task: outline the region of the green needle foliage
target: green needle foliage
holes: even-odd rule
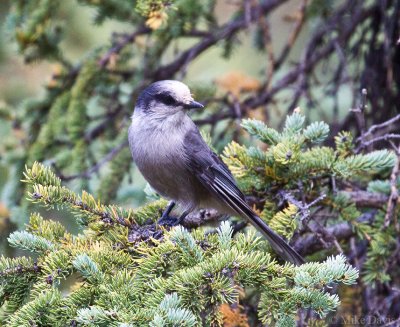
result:
[[[67,325],[100,326],[217,326],[222,324],[224,317],[220,309],[223,304],[239,304],[248,301],[258,301],[257,319],[262,322],[279,326],[294,326],[298,309],[311,309],[316,317],[323,318],[341,304],[338,295],[329,291],[334,284],[352,285],[357,281],[359,271],[347,263],[344,255],[326,257],[327,253],[322,252],[322,262],[310,262],[298,267],[277,262],[266,241],[255,234],[253,228],[234,234],[230,221],[225,221],[215,230],[204,227],[189,230],[181,226],[167,229],[156,224],[167,202],[161,199],[134,210],[103,204],[85,191],[79,195],[66,187],[50,168],[36,162],[24,172],[24,181],[28,187],[28,199],[47,208],[63,208],[73,213],[83,232],[73,236],[58,222],[45,219],[38,213],[33,213],[25,230],[12,233],[8,239],[10,246],[34,252],[34,257],[2,258],[0,267],[1,295],[1,321],[9,326],[63,326]],[[385,150],[356,155],[349,140],[350,134],[342,133],[337,136],[335,149],[321,144],[328,136],[329,127],[320,121],[304,127],[305,117],[296,112],[288,118],[281,134],[257,120],[244,120],[243,125],[246,130],[267,144],[267,148],[246,147],[233,142],[226,147],[223,158],[237,178],[240,185],[248,194],[252,193],[263,199],[261,215],[276,232],[289,239],[304,225],[313,209],[304,202],[309,197],[324,193],[320,200],[330,212],[330,216],[351,224],[359,238],[370,240],[368,256],[363,272],[366,283],[390,281],[390,274],[379,266],[390,256],[394,242],[394,227],[382,230],[379,226],[382,215],[372,224],[359,220],[361,213],[344,192],[333,192],[325,180],[335,179],[337,183],[354,179],[361,180],[366,172],[380,174],[394,166],[395,155]],[[304,200],[299,201],[290,194],[301,183]],[[369,189],[388,190],[385,182],[371,181]],[[282,207],[275,200],[279,195],[289,203]]]
[[[351,154],[343,144],[349,141],[345,138],[336,138],[336,149],[319,145],[329,136],[329,126],[322,122],[311,123],[308,127],[304,127],[305,117],[299,113],[295,113],[287,117],[283,132],[279,133],[275,130],[267,127],[264,123],[256,120],[246,120],[241,124],[248,132],[258,138],[269,146],[268,151],[264,152],[252,147],[247,148],[236,143],[231,143],[224,152],[226,163],[237,178],[244,189],[248,190],[268,188],[279,185],[290,189],[300,181],[305,182],[311,178],[318,179],[328,175],[338,179],[345,179],[361,177],[364,173],[377,174],[393,166],[395,162],[395,155],[387,150],[374,151],[367,154]]]
[[[12,233],[8,239],[11,246],[37,253],[34,260],[27,257],[12,259],[2,258],[1,277],[3,288],[2,320],[10,326],[20,326],[34,323],[41,326],[61,326],[78,324],[84,326],[185,326],[218,325],[222,323],[221,305],[246,302],[246,293],[255,289],[258,296],[258,318],[261,322],[293,327],[298,309],[310,309],[321,319],[340,305],[338,295],[327,292],[333,284],[354,284],[358,277],[358,271],[346,263],[344,255],[332,256],[321,262],[311,262],[298,267],[288,264],[282,265],[273,259],[265,241],[251,230],[234,235],[230,222],[225,222],[214,232],[202,227],[190,231],[180,226],[167,230],[155,224],[166,204],[166,200],[158,200],[136,210],[103,204],[84,190],[80,196],[61,184],[61,180],[48,168],[36,162],[23,173],[29,189],[29,200],[49,208],[64,208],[72,212],[84,230],[78,235],[72,235],[59,223],[44,219],[37,213],[32,214],[26,231]],[[301,181],[309,194],[329,191],[321,180],[333,176],[338,179],[356,178],[367,171],[379,173],[393,165],[395,158],[389,151],[377,151],[366,154],[351,154],[351,147],[344,146],[338,138],[336,149],[321,145],[329,130],[326,124],[320,122],[304,127],[304,117],[297,112],[288,117],[282,134],[255,120],[245,120],[242,125],[252,134],[265,141],[269,146],[266,151],[254,147],[248,148],[233,142],[225,148],[224,159],[246,192],[263,194],[265,203],[261,216],[281,235],[290,239],[303,222],[306,209],[294,201],[282,209],[273,203],[274,192],[293,189]],[[357,229],[361,238],[367,234],[373,237],[368,262],[373,262],[378,247],[380,256],[385,255],[379,240],[391,231],[377,232],[371,226],[356,222],[359,212],[342,193],[331,193],[322,200]],[[73,285],[63,293],[63,280],[72,278]],[[376,266],[366,263],[367,281],[372,279],[370,275]],[[313,178],[316,184],[308,187],[306,181]]]
[[[218,325],[223,321],[219,306],[225,303],[232,304],[241,302],[240,293],[249,288],[256,288],[260,296],[259,309],[259,320],[275,323],[292,327],[298,308],[310,308],[321,317],[336,309],[340,302],[337,295],[329,293],[326,287],[337,283],[354,284],[358,277],[358,271],[346,263],[345,257],[341,255],[331,257],[320,263],[308,263],[296,268],[290,264],[280,265],[265,249],[265,241],[252,232],[240,233],[233,237],[233,230],[229,222],[223,222],[215,233],[199,227],[191,232],[180,226],[166,230],[145,221],[158,219],[165,201],[159,201],[135,210],[130,210],[102,205],[89,194],[78,196],[63,186],[51,170],[36,162],[32,168],[25,171],[25,180],[33,188],[28,198],[47,207],[64,206],[73,212],[80,223],[85,226],[83,232],[76,236],[71,235],[59,223],[44,219],[36,213],[32,215],[26,231],[11,233],[9,243],[13,246],[36,253],[35,260],[25,256],[14,259],[1,258],[0,279],[2,287],[2,321],[9,326],[63,326],[67,325],[98,326],[183,326]],[[142,239],[128,237],[138,227],[145,229],[157,228],[161,236]],[[68,291],[62,292],[63,280],[73,278],[73,284]]]
[[[386,45],[397,43],[399,26],[398,2],[373,0],[323,1],[305,1],[289,7],[286,1],[239,1],[226,5],[225,1],[205,0],[78,0],[71,5],[59,0],[10,0],[5,27],[26,63],[41,61],[54,63],[52,74],[40,99],[16,101],[17,95],[0,100],[2,140],[0,146],[0,232],[7,254],[0,257],[0,324],[8,326],[221,326],[225,321],[224,305],[244,311],[249,323],[288,326],[312,324],[324,325],[343,299],[360,298],[361,315],[388,318],[398,316],[399,259],[398,242],[400,212],[394,189],[400,187],[395,153],[384,149],[376,138],[396,142],[399,119],[368,130],[368,126],[389,118],[398,110],[398,48]],[[195,223],[172,228],[162,228],[156,223],[168,202],[151,192],[154,201],[143,205],[143,187],[130,179],[137,176],[125,138],[137,95],[150,83],[163,79],[178,79],[185,76],[197,100],[207,103],[207,111],[194,116],[210,146],[220,149],[229,141],[222,155],[255,212],[305,256],[308,263],[300,267],[282,263],[253,229],[234,218],[219,224],[208,224],[214,215],[207,211],[195,213]],[[69,25],[69,6],[91,11],[94,25],[112,21],[113,30],[107,42],[99,46],[84,41],[81,24]],[[259,73],[220,72],[215,55],[226,61],[243,42],[248,59],[259,49],[266,60],[239,67],[240,71],[250,66]],[[359,108],[354,109],[352,115],[365,116],[365,132],[353,139],[358,127],[355,119],[342,119],[342,114],[357,97],[360,80],[365,88]],[[297,110],[292,109],[305,103],[314,116],[327,114],[345,130],[333,136],[326,122],[311,122]],[[85,43],[85,54],[75,60],[76,48],[69,54],[68,42]],[[204,61],[211,63],[195,80],[205,79],[205,85],[189,83]],[[242,117],[242,127],[258,141],[251,146],[247,135],[239,130],[238,117]],[[285,16],[284,28],[272,26],[277,14]],[[271,118],[271,126],[283,126],[279,131],[261,121],[245,117]],[[50,212],[30,213],[37,204]],[[76,221],[80,233],[69,232]],[[53,216],[55,208],[64,212]],[[340,314],[346,311],[344,300]],[[380,303],[387,307],[375,310]]]
[[[298,201],[293,197],[288,198],[289,205],[279,211],[276,204],[276,196],[286,192],[301,192],[303,199],[314,199],[319,195],[324,195],[320,208],[328,211],[328,216],[333,219],[326,224],[332,224],[335,219],[349,222],[359,238],[369,241],[366,261],[363,273],[366,283],[386,282],[392,280],[390,273],[385,267],[385,263],[392,255],[396,245],[396,225],[391,225],[383,229],[385,210],[378,211],[372,224],[367,220],[360,220],[363,214],[352,198],[352,193],[342,189],[332,189],[332,182],[339,185],[365,184],[369,191],[380,194],[390,194],[389,181],[374,180],[374,176],[388,175],[397,160],[393,152],[386,150],[371,151],[365,154],[355,154],[351,133],[341,132],[335,138],[335,147],[320,145],[329,136],[329,126],[322,122],[316,122],[304,127],[305,119],[299,112],[288,116],[282,134],[266,126],[263,122],[256,120],[244,120],[241,125],[252,135],[264,142],[268,147],[266,152],[254,147],[246,147],[233,142],[227,146],[224,152],[224,160],[237,179],[242,189],[264,200],[264,206],[261,210],[261,215],[277,232],[290,239],[296,229],[302,226],[303,220],[307,220],[310,214],[310,208],[305,205],[304,201]],[[397,276],[394,269],[392,275]]]

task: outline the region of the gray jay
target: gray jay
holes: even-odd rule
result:
[[[298,266],[304,262],[303,258],[262,220],[254,212],[246,202],[243,194],[238,187],[231,173],[219,157],[210,149],[201,136],[197,127],[187,114],[190,109],[203,108],[203,105],[193,100],[189,88],[181,82],[172,80],[165,80],[156,82],[147,87],[138,97],[128,135],[130,148],[134,161],[142,174],[151,186],[162,196],[172,200],[162,217],[166,218],[176,203],[184,210],[179,222],[190,212],[199,208],[213,208],[224,214],[238,215],[244,218],[252,224],[264,235],[278,255]]]

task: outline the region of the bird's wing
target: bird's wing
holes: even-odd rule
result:
[[[244,201],[244,196],[238,187],[234,178],[228,168],[222,160],[210,149],[201,136],[198,130],[192,130],[186,134],[185,139],[184,146],[186,157],[187,167],[199,180],[204,186],[208,186],[207,189],[211,190],[220,198],[225,201],[222,193],[218,189],[223,186],[224,187],[220,190],[225,192],[234,198],[240,199]]]
[[[184,145],[187,167],[205,188],[209,190],[240,216],[246,219],[260,231],[267,239],[271,244],[275,251],[284,259],[298,265],[304,263],[304,259],[260,218],[254,212],[246,202],[243,194],[238,187],[235,180],[228,168],[218,156],[210,149],[201,136],[197,129],[193,129],[186,134]]]

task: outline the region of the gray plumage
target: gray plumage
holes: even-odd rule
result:
[[[274,250],[284,259],[298,265],[304,262],[303,258],[265,223],[257,216],[246,202],[243,194],[239,189],[232,175],[227,167],[222,161],[207,145],[201,136],[197,127],[187,114],[187,109],[203,107],[194,101],[187,86],[179,81],[166,80],[153,83],[142,92],[137,101],[128,135],[130,147],[134,161],[141,172],[150,185],[161,195],[169,199],[176,201],[185,212],[201,208],[213,208],[222,213],[233,215],[239,215],[246,219],[258,229],[267,239],[271,244]]]

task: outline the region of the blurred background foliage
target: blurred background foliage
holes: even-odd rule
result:
[[[307,123],[321,119],[330,125],[331,133],[326,143],[332,145],[338,131],[350,130],[356,138],[374,124],[382,123],[400,112],[400,13],[400,0],[286,0],[244,1],[146,0],[141,1],[93,0],[68,1],[46,0],[8,0],[0,2],[0,232],[3,239],[13,230],[22,228],[28,219],[30,209],[24,195],[25,187],[20,181],[25,166],[40,161],[52,167],[65,184],[75,191],[86,189],[105,203],[113,203],[134,208],[146,201],[145,183],[133,165],[127,148],[126,131],[137,95],[147,84],[160,79],[179,79],[190,85],[197,100],[207,105],[206,111],[194,114],[194,118],[219,153],[231,139],[246,144],[255,143],[242,132],[240,121],[244,118],[256,118],[279,130],[290,112],[297,108],[305,114]],[[78,228],[67,212],[47,211],[43,215],[61,220],[72,233]],[[399,130],[400,124],[398,119],[384,127],[376,137]],[[374,142],[367,145],[358,143],[358,151],[386,147],[388,143]],[[2,244],[2,251],[12,256],[13,250]],[[361,89],[368,93],[362,97]]]
[[[19,49],[12,27],[12,16],[16,10],[11,1],[3,1],[0,5],[1,28],[0,39],[0,105],[3,110],[9,108],[22,118],[18,123],[24,124],[24,115],[29,115],[28,107],[45,100],[57,85],[57,75],[62,73],[64,67],[56,59],[44,60],[25,49],[25,56],[18,53]],[[212,47],[190,63],[184,75],[184,81],[207,92],[217,91],[223,96],[237,85],[239,89],[232,91],[240,93],[240,87],[243,81],[249,85],[250,91],[259,87],[260,82],[257,78],[264,75],[267,62],[265,53],[254,47],[254,26],[239,33],[237,43],[229,56],[225,55],[223,46]],[[90,6],[90,1],[79,2],[59,2],[52,15],[52,27],[62,29],[62,40],[58,45],[63,57],[76,65],[80,65],[95,48],[107,47],[113,34],[129,33],[133,27],[129,22],[109,19],[99,22],[97,8]],[[20,126],[13,126],[13,122],[3,116],[0,122],[1,144],[1,155],[2,161],[0,179],[4,216],[12,216],[12,221],[21,227],[26,221],[28,215],[17,210],[22,199],[22,191],[19,182],[26,157],[24,141],[31,136]],[[285,20],[285,15],[298,9],[298,1],[290,1],[272,13],[268,19],[274,36],[273,47],[282,48],[291,27]],[[144,182],[128,162],[125,169],[135,175],[132,179],[123,184],[114,200],[118,202],[136,206],[144,201]],[[226,23],[240,6],[228,1],[216,1],[215,12],[219,24]],[[179,48],[187,48],[196,40],[184,39],[175,41],[162,57],[162,62],[169,62],[174,58]],[[125,127],[130,113],[133,109],[133,100],[129,99],[132,89],[127,82],[120,83],[121,94],[120,99],[127,103],[124,121]],[[300,57],[303,41],[312,25],[307,27],[299,38],[299,42],[294,45],[290,57],[295,58]],[[277,106],[272,109],[271,122],[275,127],[284,115],[283,108]],[[89,110],[95,115],[102,111],[95,96],[87,105]],[[101,179],[94,173],[90,180],[90,189],[97,189]],[[53,162],[54,148],[53,151],[43,154],[41,159]],[[229,141],[228,135],[215,145],[220,149]],[[350,104],[348,97],[341,97],[348,102],[341,106],[346,113]],[[65,117],[67,109],[65,105],[58,113]],[[137,46],[142,47],[145,39],[137,40]],[[200,92],[196,97],[199,101],[205,101]],[[76,190],[80,187],[79,183],[72,181],[72,185],[76,184]],[[101,170],[106,172],[110,168],[105,165]],[[32,2],[32,9],[41,2]],[[62,135],[64,126],[58,132]],[[133,3],[131,10],[136,11]],[[73,221],[67,218],[67,224]],[[98,149],[104,153],[105,149]],[[121,139],[125,137],[122,132]]]
[[[238,122],[241,118],[253,117],[265,120],[271,127],[280,127],[287,113],[299,106],[309,120],[322,119],[330,124],[334,134],[341,129],[351,129],[356,133],[360,132],[360,124],[348,110],[358,106],[361,88],[365,87],[375,96],[365,112],[369,125],[386,119],[399,110],[398,79],[399,47],[391,47],[398,33],[398,1],[261,1],[155,1],[50,1],[38,0],[27,3],[23,1],[2,1],[0,5],[1,30],[0,37],[0,161],[1,214],[5,225],[14,228],[23,226],[28,217],[20,181],[24,165],[38,160],[53,166],[62,178],[75,190],[85,188],[99,196],[103,201],[136,206],[145,200],[144,181],[131,164],[125,141],[125,132],[137,93],[151,81],[164,78],[180,78],[191,86],[197,99],[207,104],[207,110],[194,117],[219,151],[231,138],[244,140]]]

